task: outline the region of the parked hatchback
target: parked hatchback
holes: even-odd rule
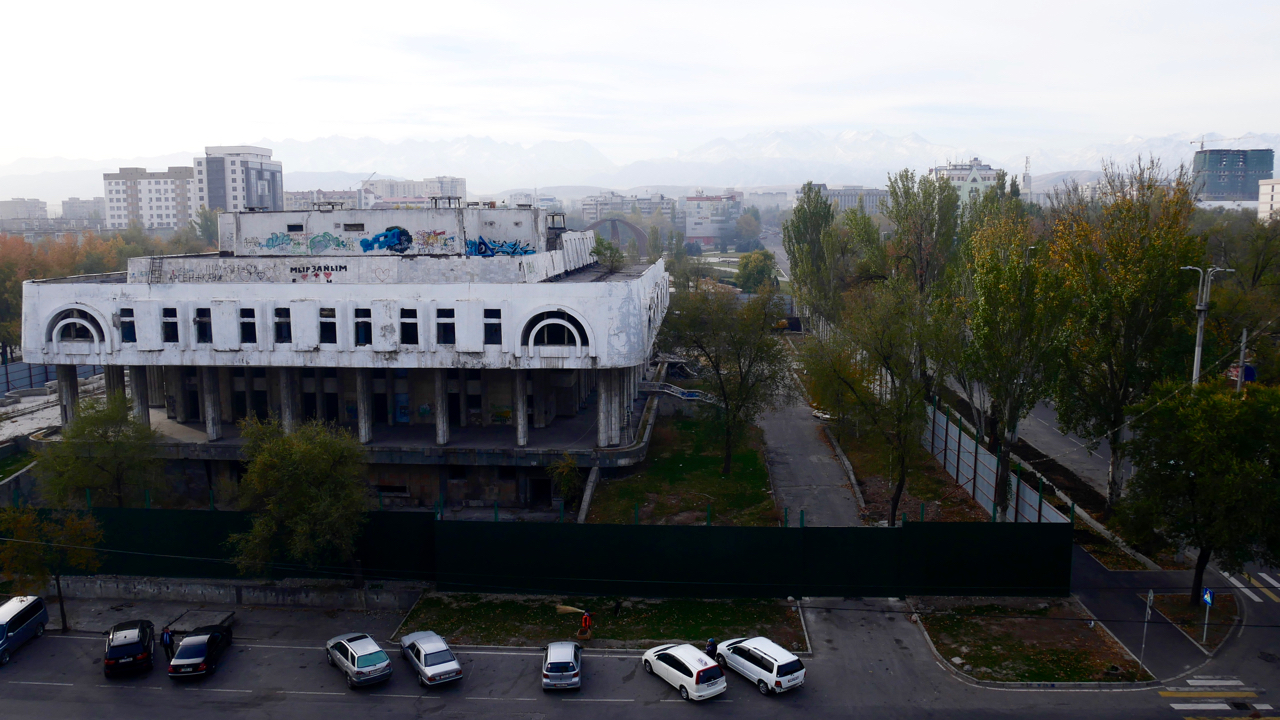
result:
[[[149,620],[135,620],[117,624],[108,630],[103,662],[104,675],[108,677],[119,673],[152,669],[154,664],[154,626]]]
[[[332,638],[326,644],[326,659],[329,664],[338,668],[344,673],[348,686],[353,688],[385,681],[391,677],[392,667],[388,656],[369,635],[361,633],[349,633]]]
[[[805,668],[798,657],[767,638],[758,637],[733,639],[721,643],[717,648],[717,660],[720,665],[731,668],[755,684],[762,694],[776,694],[802,686],[805,681]]]
[[[431,631],[409,633],[400,640],[402,655],[414,669],[420,685],[424,687],[461,679],[463,675],[461,666],[442,637]]]
[[[195,677],[213,673],[217,668],[222,656],[232,643],[232,632],[230,627],[225,625],[212,625],[197,628],[183,638],[169,664],[168,673],[171,678]]]
[[[684,700],[703,700],[725,692],[727,685],[723,671],[712,659],[694,646],[687,644],[667,644],[650,649],[642,655],[642,665],[647,673],[657,675],[677,689]]]
[[[11,599],[0,606],[0,666],[7,664],[16,650],[28,640],[42,636],[49,619],[45,603],[41,598],[33,596],[19,596]]]
[[[544,690],[559,689],[580,688],[582,679],[582,648],[576,642],[554,642],[545,647],[542,665],[542,686]]]

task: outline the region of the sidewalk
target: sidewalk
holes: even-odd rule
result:
[[[1077,544],[1073,549],[1072,592],[1136,658],[1141,653],[1147,591],[1153,588],[1157,593],[1184,592],[1191,586],[1190,571],[1109,571]],[[1208,660],[1209,656],[1160,614],[1154,611],[1147,629],[1144,664],[1157,679],[1167,680],[1197,668]],[[1211,585],[1210,573],[1206,572],[1206,586]]]

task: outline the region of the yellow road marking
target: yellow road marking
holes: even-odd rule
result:
[[[1256,579],[1248,573],[1242,573],[1244,577],[1265,594],[1273,601],[1280,602],[1280,597],[1279,597],[1263,585]]]
[[[1228,691],[1162,691],[1158,694],[1163,697],[1190,698],[1254,698],[1258,695],[1254,692]]]

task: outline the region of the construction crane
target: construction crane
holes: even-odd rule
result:
[[[1208,140],[1206,140],[1206,136],[1203,135],[1199,140],[1190,141],[1191,144],[1199,144],[1199,149],[1204,150],[1205,142],[1222,142],[1231,141],[1255,137],[1253,134],[1248,134],[1244,136],[1233,138],[1223,138]]]

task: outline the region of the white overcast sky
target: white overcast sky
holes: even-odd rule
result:
[[[1180,132],[1273,132],[1280,114],[1279,2],[1237,2],[872,2],[448,2],[140,2],[10,2],[2,12],[5,30],[0,49],[8,107],[0,121],[0,164],[22,157],[139,157],[198,150],[206,145],[331,136],[442,139],[471,135],[527,144],[542,140],[585,139],[619,163],[685,151],[709,140],[774,129],[878,130],[897,135],[915,132],[935,143],[993,148],[1060,147]]]

